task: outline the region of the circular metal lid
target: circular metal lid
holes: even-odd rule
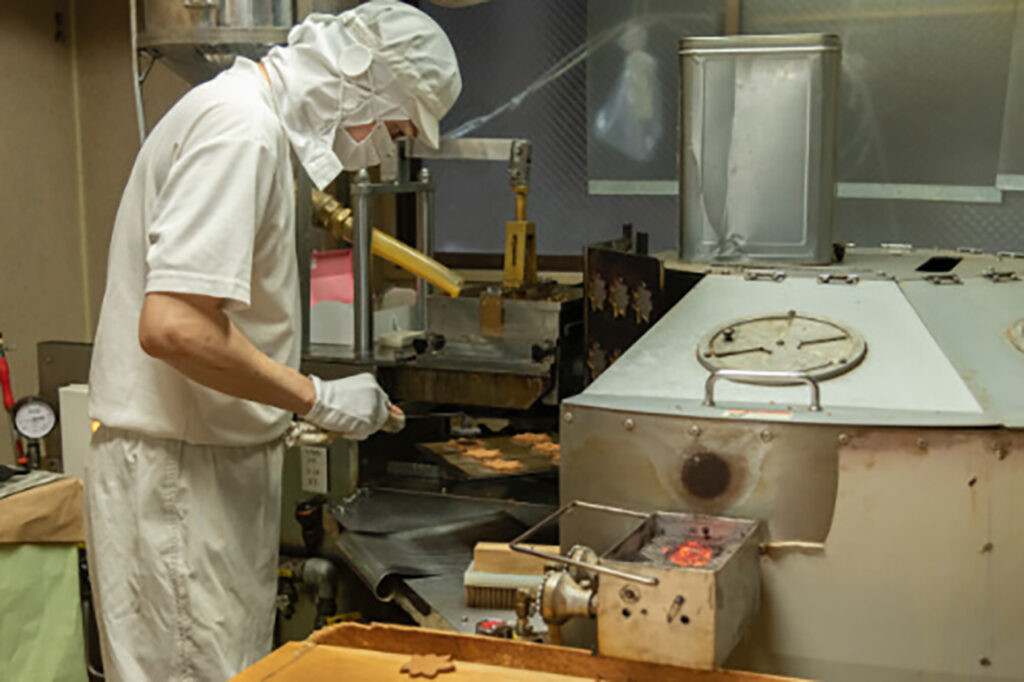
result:
[[[728,369],[752,371],[801,371],[818,381],[835,377],[856,367],[865,358],[867,343],[860,334],[851,328],[824,317],[790,311],[745,317],[727,323],[713,329],[702,338],[697,348],[698,361],[709,370]]]

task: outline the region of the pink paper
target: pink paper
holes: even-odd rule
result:
[[[338,301],[346,303],[353,303],[353,289],[352,258],[351,249],[344,249],[321,252],[313,251],[311,263],[311,307],[322,301]]]

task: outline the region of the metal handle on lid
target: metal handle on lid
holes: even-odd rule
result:
[[[650,514],[624,509],[574,500],[568,503],[510,542],[508,547],[514,551],[530,555],[550,561],[572,566],[650,586],[655,586],[659,584],[659,580],[655,577],[638,575],[593,563],[584,562],[538,550],[521,544],[534,535],[540,530],[574,508],[580,508],[628,516],[646,520],[650,518]]]
[[[714,387],[718,380],[722,378],[737,382],[748,381],[774,383],[796,382],[805,383],[810,387],[811,397],[809,409],[813,411],[821,411],[820,388],[817,382],[808,373],[801,371],[759,371],[751,370],[720,369],[712,371],[705,383],[705,406],[715,406],[714,395]]]

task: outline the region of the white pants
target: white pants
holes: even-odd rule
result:
[[[283,443],[240,448],[197,446],[171,440],[156,439],[103,427],[93,437],[85,477],[86,536],[91,582],[96,606],[107,682],[187,681],[223,682],[267,654],[271,650],[276,593]]]

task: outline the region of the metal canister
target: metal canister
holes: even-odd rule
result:
[[[683,38],[680,44],[680,258],[693,261],[792,261],[811,264],[829,263],[832,258],[832,226],[835,191],[835,144],[840,52],[839,36],[820,34]]]

